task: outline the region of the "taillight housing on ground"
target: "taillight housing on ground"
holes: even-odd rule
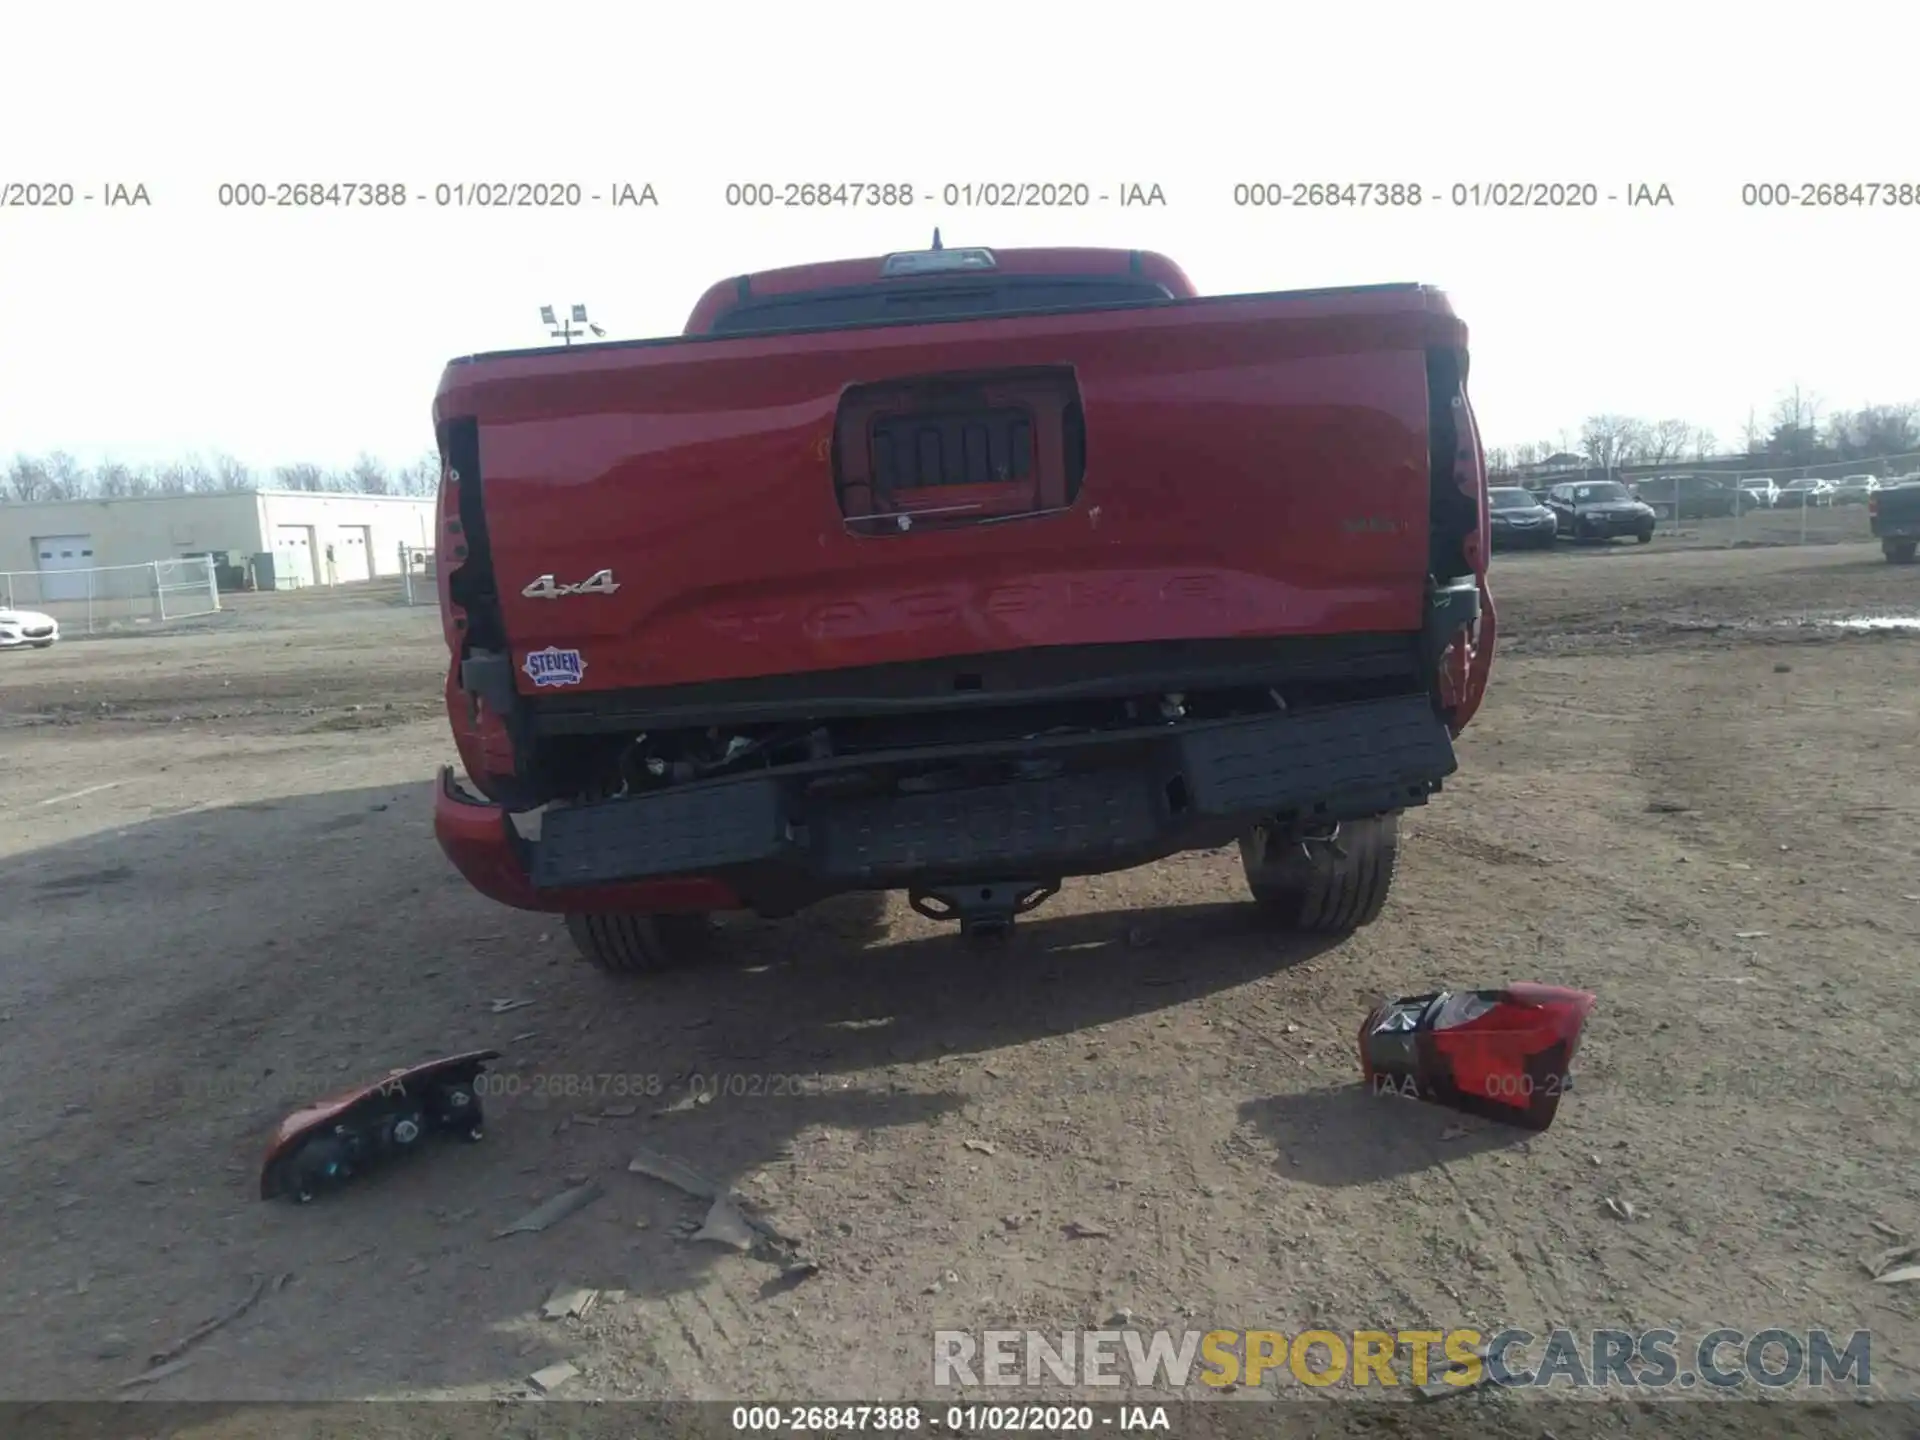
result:
[[[1436,992],[1380,1002],[1369,1014],[1359,1033],[1360,1063],[1369,1086],[1377,1093],[1416,1099],[1527,1129],[1543,1131],[1551,1125],[1561,1097],[1572,1088],[1571,1064],[1596,997],[1588,992],[1557,986],[1519,984],[1500,989]]]

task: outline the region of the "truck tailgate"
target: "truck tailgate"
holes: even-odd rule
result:
[[[444,448],[464,433],[442,575],[474,567],[464,594],[487,597],[524,694],[553,682],[586,692],[792,673],[1024,648],[1125,641],[1419,631],[1430,563],[1429,351],[1462,351],[1466,333],[1438,291],[1405,285],[800,333],[689,339],[474,357],[448,366],[434,408]]]

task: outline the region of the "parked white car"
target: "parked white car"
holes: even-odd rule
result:
[[[0,648],[17,648],[25,646],[48,649],[59,639],[58,624],[52,617],[42,613],[25,610],[0,608]]]
[[[1832,482],[1817,478],[1802,478],[1791,481],[1780,489],[1776,502],[1778,508],[1831,507],[1834,502],[1835,488]]]
[[[1770,478],[1741,480],[1739,487],[1751,505],[1761,508],[1774,508],[1778,501],[1779,489],[1775,481]]]

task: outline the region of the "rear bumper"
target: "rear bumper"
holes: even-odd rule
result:
[[[505,807],[461,793],[451,766],[441,768],[435,795],[434,822],[435,836],[444,854],[474,889],[501,904],[525,910],[546,911],[665,913],[741,909],[741,899],[721,883],[701,877],[619,885],[580,886],[567,891],[541,890],[531,881],[530,862],[539,842],[522,838]]]
[[[1571,533],[1578,538],[1596,538],[1635,535],[1654,527],[1657,516],[1619,516],[1583,517],[1574,522]]]
[[[1871,533],[1875,539],[1891,540],[1920,539],[1920,514],[1891,516],[1874,516],[1871,523]]]
[[[1530,526],[1494,526],[1490,531],[1493,544],[1499,548],[1534,546],[1541,546],[1551,542],[1557,537],[1557,527],[1548,523]]]
[[[1016,756],[1024,765],[1049,765],[1051,773],[1005,783],[922,793],[821,793],[837,761],[544,811],[537,840],[522,837],[502,807],[462,796],[445,770],[436,802],[436,833],[443,850],[476,889],[509,906],[546,911],[748,909],[781,914],[836,893],[1030,878],[1046,880],[1125,869],[1177,852],[1229,843],[1256,820],[1339,821],[1422,804],[1457,767],[1450,735],[1427,697],[1410,695],[1303,712],[1020,745]],[[935,756],[887,756],[905,772]],[[936,757],[945,763],[995,758],[978,752]]]

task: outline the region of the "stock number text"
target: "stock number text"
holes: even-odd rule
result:
[[[475,1085],[476,1094],[495,1097],[537,1096],[551,1098],[578,1099],[604,1097],[657,1097],[665,1093],[665,1078],[658,1074],[632,1073],[538,1073],[525,1075],[509,1072],[490,1072],[480,1076]]]
[[[408,187],[404,183],[348,181],[344,182],[236,182],[219,184],[216,194],[217,203],[224,208],[388,208],[406,205],[409,197]]]
[[[907,182],[844,181],[840,182],[762,182],[729,182],[723,194],[728,207],[779,208],[878,208],[911,206],[916,200],[915,186]]]
[[[756,1432],[810,1432],[841,1431],[918,1432],[924,1424],[921,1407],[909,1405],[852,1405],[737,1406],[732,1409],[730,1420],[733,1431]]]
[[[1755,208],[1776,207],[1836,208],[1911,207],[1920,203],[1920,182],[1763,182],[1743,184],[1740,199],[1744,206]]]
[[[1424,197],[1422,185],[1410,182],[1267,182],[1241,182],[1233,187],[1233,203],[1240,207],[1270,208],[1379,207],[1412,207],[1422,205]]]

